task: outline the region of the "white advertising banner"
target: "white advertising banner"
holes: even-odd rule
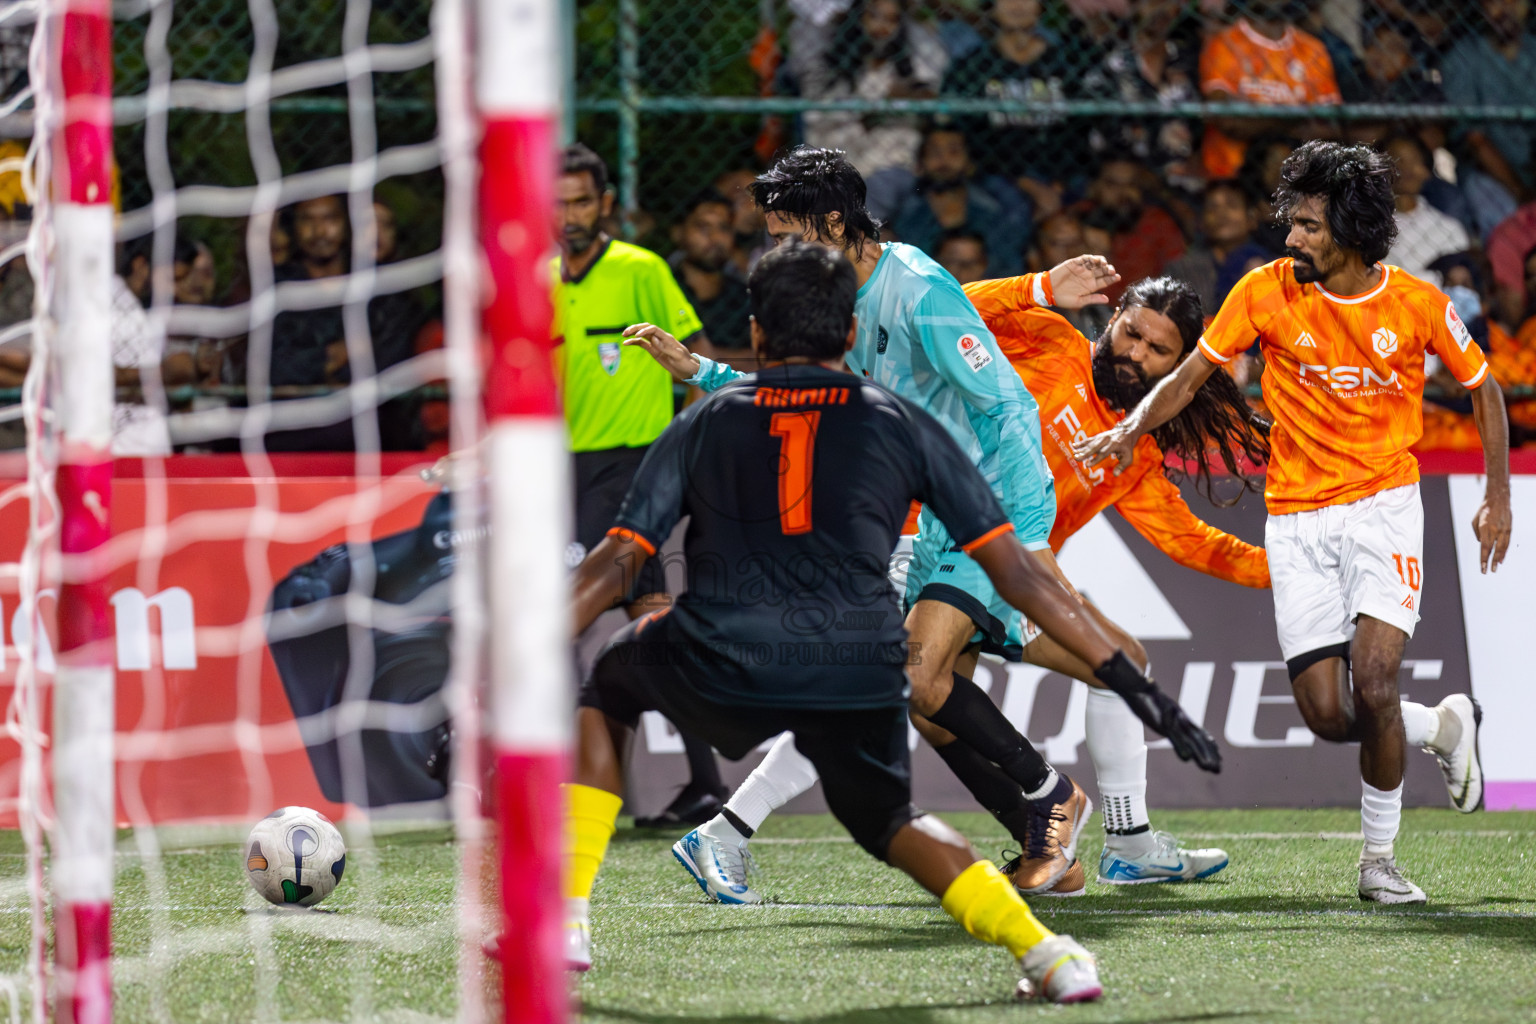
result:
[[[1512,481],[1513,533],[1507,557],[1497,572],[1482,573],[1480,563],[1480,545],[1472,531],[1472,522],[1483,496],[1485,480],[1482,476],[1449,476],[1452,533],[1454,538],[1473,693],[1483,709],[1481,751],[1488,809],[1536,809],[1536,747],[1529,732],[1536,723],[1536,676],[1531,655],[1531,638],[1536,629],[1536,595],[1531,586],[1536,574],[1536,476],[1515,476]]]

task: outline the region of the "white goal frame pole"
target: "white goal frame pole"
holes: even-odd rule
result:
[[[573,722],[569,656],[569,591],[563,557],[571,536],[568,449],[553,376],[548,267],[559,120],[560,0],[478,0],[476,7],[476,97],[481,117],[480,239],[488,276],[483,326],[491,346],[485,386],[491,486],[491,705],[500,870],[504,1018],[517,1024],[558,1024],[567,1018],[561,879],[564,844],[562,784],[566,776]]]
[[[49,400],[56,414],[59,460],[56,482],[60,519],[60,586],[58,604],[58,653],[54,687],[52,768],[56,817],[52,855],[55,943],[54,1020],[98,1024],[112,1020],[110,949],[115,814],[113,733],[115,721],[114,669],[108,611],[107,551],[112,473],[111,443],[114,382],[111,342],[113,253],[111,64],[111,0],[51,0],[48,11],[58,49],[50,70],[63,115],[50,144],[55,283],[48,312],[56,328]]]

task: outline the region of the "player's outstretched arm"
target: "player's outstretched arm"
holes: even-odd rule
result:
[[[1092,466],[1112,458],[1116,463],[1114,472],[1118,476],[1134,462],[1134,449],[1140,437],[1171,419],[1187,406],[1202,384],[1218,366],[1198,350],[1184,360],[1175,372],[1164,378],[1117,426],[1073,445],[1073,457]]]
[[[647,323],[639,323],[626,328],[623,333],[623,345],[641,348],[650,355],[679,381],[686,381],[697,373],[700,365],[699,358],[671,334],[661,327]]]
[[[1490,372],[1483,384],[1471,391],[1474,419],[1482,441],[1487,479],[1485,496],[1474,517],[1473,524],[1474,533],[1480,543],[1480,566],[1483,573],[1496,571],[1506,555],[1510,540],[1512,525],[1508,451],[1508,421],[1501,388]]]
[[[967,551],[986,572],[1002,597],[1025,614],[1061,645],[1095,669],[1095,677],[1124,699],[1141,720],[1169,739],[1181,760],[1192,760],[1205,771],[1220,772],[1221,758],[1215,740],[1201,727],[1190,720],[1177,703],[1146,678],[1083,611],[1077,601],[1039,561],[1027,553],[1012,533],[1003,533]]]
[[[640,323],[625,329],[623,345],[638,347],[647,352],[680,382],[696,385],[706,392],[711,392],[746,375],[731,367],[693,352],[663,328],[647,323]]]
[[[616,530],[602,540],[584,559],[577,571],[573,587],[571,620],[573,638],[580,636],[601,613],[620,605],[640,568],[653,552],[645,541],[631,530]]]

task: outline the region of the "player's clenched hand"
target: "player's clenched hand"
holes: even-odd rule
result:
[[[1057,308],[1078,309],[1089,305],[1106,304],[1110,301],[1104,290],[1119,280],[1120,276],[1104,257],[1096,255],[1082,255],[1063,262],[1049,271],[1052,294]]]
[[[647,323],[639,323],[626,328],[623,333],[624,345],[639,347],[648,353],[664,368],[680,381],[685,381],[698,373],[699,365],[697,358],[676,338],[660,327]]]
[[[1483,573],[1495,571],[1505,558],[1510,541],[1512,525],[1512,514],[1509,493],[1486,495],[1476,513],[1472,524],[1475,535],[1480,543],[1480,566]]]
[[[1154,685],[1141,692],[1122,696],[1140,719],[1154,730],[1169,739],[1175,752],[1181,760],[1195,762],[1197,766],[1208,772],[1219,773],[1221,769],[1221,755],[1215,740],[1207,731],[1190,719],[1175,701]]]
[[[1122,424],[1072,445],[1073,457],[1091,467],[1110,459],[1115,461],[1114,473],[1118,476],[1134,462],[1137,437],[1130,434]]]

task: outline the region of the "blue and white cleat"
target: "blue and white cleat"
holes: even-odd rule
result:
[[[1179,846],[1176,838],[1165,832],[1153,832],[1153,848],[1146,853],[1138,856],[1112,850],[1107,844],[1101,854],[1098,879],[1099,883],[1122,885],[1188,881],[1206,878],[1224,869],[1229,863],[1228,853],[1219,849],[1186,849]]]
[[[711,835],[701,826],[683,837],[672,846],[673,856],[689,873],[707,896],[722,903],[733,905],[758,904],[763,898],[749,887],[747,876],[755,868],[745,839],[735,842]]]

